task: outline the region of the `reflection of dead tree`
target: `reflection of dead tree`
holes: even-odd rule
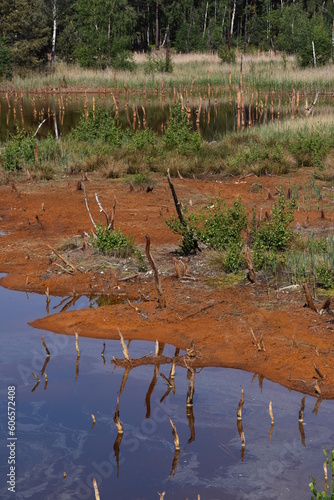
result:
[[[185,448],[185,450],[187,446],[194,441],[195,441],[195,420],[193,412],[193,406],[188,406],[187,404],[186,415],[187,413],[188,424],[190,431],[190,437],[187,442]]]
[[[258,374],[258,378],[259,386],[261,394],[262,394],[263,387],[263,383],[264,377],[262,374]]]
[[[77,380],[79,373],[79,365],[80,353],[78,339],[78,335],[76,331],[75,334],[75,341],[77,354],[76,365],[76,375],[75,380]]]
[[[75,380],[77,380],[79,375],[79,362],[80,356],[77,356],[76,363],[76,373]]]
[[[178,464],[180,452],[180,449],[175,449],[175,451],[173,459],[171,471],[169,477],[169,479],[175,476]]]
[[[173,421],[169,415],[168,419],[169,417],[170,424],[172,428],[172,432],[175,448],[176,452],[178,450],[180,450],[179,436],[178,435],[176,427]]]
[[[45,390],[46,390],[48,381],[48,378],[46,372],[44,371],[45,382],[44,389]]]
[[[175,363],[175,366],[179,366],[184,367],[186,360],[187,365],[192,365],[192,367],[202,367],[202,365],[198,358],[189,359],[187,355],[183,355],[175,357],[172,357],[161,355],[157,357],[155,356],[146,355],[139,358],[131,358],[131,361],[121,358],[114,358],[110,361],[116,366],[123,367],[129,367],[134,368],[139,366],[148,365],[153,365],[170,364]]]
[[[173,361],[169,376],[169,380],[174,379],[175,377],[175,361],[173,358]],[[175,358],[179,356],[179,353],[180,349],[178,348],[175,349],[174,358]],[[173,392],[174,393],[175,393],[174,389]]]
[[[151,410],[151,405],[150,403],[152,394],[154,390],[159,374],[159,364],[156,364],[154,368],[154,372],[153,377],[147,392],[145,399],[146,409],[147,409],[146,414],[146,418],[148,419],[150,418]]]
[[[118,433],[113,447],[116,460],[117,468],[117,477],[119,477],[119,459],[120,445],[123,437],[123,433]]]
[[[159,363],[155,365],[153,377],[146,395],[145,399],[146,409],[147,409],[146,414],[146,418],[150,418],[151,408],[150,402],[152,394],[158,379],[159,373],[160,363]],[[163,343],[159,343],[157,340],[156,348],[156,352],[154,358],[159,360],[162,356],[165,344]]]
[[[41,338],[42,344],[46,352],[48,358],[49,356],[50,358],[50,352],[47,346],[46,345],[43,335],[44,334],[41,334]]]
[[[101,356],[103,360],[103,361],[104,366],[106,362],[105,357],[104,355],[106,346],[105,342],[103,342],[103,349],[101,353]]]
[[[129,374],[131,370],[131,367],[127,366],[125,369],[122,380],[119,393],[121,394],[126,384]]]
[[[117,428],[119,434],[123,434],[123,427],[120,420],[119,407],[119,393],[117,393],[117,403],[116,408],[113,419]]]
[[[193,406],[194,386],[195,375],[195,371],[194,369],[187,366],[186,361],[185,360],[185,363],[188,369],[187,373],[187,377],[189,380],[189,384],[187,393],[186,402],[187,407],[189,407]]]
[[[46,358],[43,365],[41,372],[41,376],[43,376],[44,373],[47,365],[50,359],[50,356],[46,356]]]
[[[40,383],[40,378],[34,373],[36,372],[32,372],[32,374],[37,380],[37,382],[33,388],[32,391],[33,392],[35,391]]]
[[[306,447],[305,437],[305,433],[303,423],[299,421],[299,430],[301,438],[301,442],[304,447]]]
[[[92,430],[95,426],[96,422],[95,415],[93,414],[91,414],[92,420],[92,428],[91,426]]]
[[[166,308],[166,301],[163,290],[162,289],[158,270],[156,266],[152,256],[150,252],[150,237],[148,233],[146,236],[146,255],[154,274],[155,284],[157,289],[159,306],[162,308]]]
[[[312,414],[317,415],[320,405],[322,401],[322,398],[318,398],[316,402],[313,411],[312,409]]]
[[[241,458],[242,462],[244,460],[245,446],[245,437],[242,422],[241,420],[237,420],[237,425],[238,433],[240,437],[241,441]]]

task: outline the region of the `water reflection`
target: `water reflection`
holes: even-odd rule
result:
[[[258,93],[254,95],[231,93],[227,94],[223,92],[212,101],[209,96],[199,93],[185,99],[182,92],[161,96],[152,94],[147,100],[146,95],[112,92],[104,95],[83,93],[75,95],[64,91],[58,94],[44,94],[43,99],[36,99],[36,95],[22,94],[20,101],[19,114],[16,110],[18,102],[15,92],[5,96],[0,93],[0,141],[5,141],[10,133],[14,133],[17,126],[39,137],[45,137],[50,133],[56,137],[68,134],[78,123],[82,116],[88,116],[89,109],[93,114],[97,107],[113,107],[118,122],[124,129],[139,130],[149,127],[158,134],[164,133],[171,107],[179,98],[186,110],[189,123],[209,142],[221,140],[228,132],[239,130],[259,124],[284,118],[288,110],[282,109],[280,97],[271,98],[271,106],[267,106],[268,94],[261,98]]]
[[[322,450],[325,445],[332,448],[334,440],[332,425],[333,402],[291,392],[261,377],[261,384],[251,384],[253,374],[228,369],[206,368],[195,374],[190,363],[171,345],[158,344],[158,356],[146,356],[153,348],[152,343],[131,341],[131,363],[124,361],[120,342],[105,339],[102,349],[102,339],[80,338],[80,372],[75,382],[73,374],[75,360],[74,337],[44,333],[45,342],[51,355],[46,357],[39,333],[26,323],[45,312],[45,296],[30,294],[27,301],[26,294],[0,289],[1,338],[0,369],[3,396],[10,385],[17,385],[19,411],[17,417],[20,452],[18,456],[18,479],[22,498],[46,499],[89,498],[93,497],[92,476],[96,477],[102,499],[112,490],[115,498],[153,498],[157,491],[166,491],[166,498],[173,495],[179,499],[200,497],[249,499],[268,498],[308,498],[310,475],[322,476]],[[177,454],[172,443],[168,415],[174,420],[180,439],[181,449]],[[118,409],[125,433],[121,436],[114,424],[114,412],[117,393],[121,396]],[[171,372],[167,379],[175,389],[161,402],[166,390],[166,380],[158,376],[162,365]],[[268,401],[273,401],[275,416],[275,434],[269,443],[270,424],[268,410]],[[244,390],[243,420],[236,420],[236,410],[240,396],[240,384]],[[303,418],[307,423],[307,434],[304,426],[299,425],[299,434],[296,428],[296,422],[304,401]],[[1,463],[6,464],[5,436],[1,436]],[[89,298],[80,298],[72,307],[89,306]],[[91,414],[96,414],[98,425],[91,427]],[[50,309],[61,300],[50,297]],[[4,499],[7,491],[1,485],[0,494]],[[101,363],[101,349],[108,363]],[[146,419],[148,393],[150,416]],[[0,403],[3,414],[5,400],[4,396]],[[188,392],[193,405],[186,404]],[[46,390],[41,390],[44,375]],[[33,370],[41,381],[34,379]]]

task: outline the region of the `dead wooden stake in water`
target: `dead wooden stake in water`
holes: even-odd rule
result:
[[[242,448],[245,448],[245,436],[244,431],[242,431],[240,436],[241,440],[241,444]]]
[[[327,463],[325,460],[323,466],[324,472],[324,476],[325,484],[327,487],[328,474],[327,467]]]
[[[131,359],[129,354],[128,349],[126,345],[122,334],[118,328],[118,332],[119,334],[122,347],[124,356],[127,361],[131,362]]]
[[[305,396],[304,396],[301,401],[301,407],[299,411],[299,422],[303,422],[303,416],[305,408]]]
[[[165,495],[165,491],[161,493],[159,492],[157,492],[160,498],[159,500],[164,500]]]
[[[78,359],[80,357],[80,353],[78,341],[78,334],[79,333],[75,332],[75,340],[77,355]]]
[[[51,302],[50,301],[49,291],[49,287],[47,287],[45,292],[47,303]]]
[[[170,417],[169,415],[169,419],[172,429],[172,433],[174,441],[175,446],[175,450],[180,450],[180,446],[179,439],[176,427],[174,423]]]
[[[41,334],[41,338],[42,344],[46,352],[48,358],[49,356],[50,358],[50,352],[44,340],[43,334]]]
[[[100,496],[98,488],[97,482],[95,478],[93,478],[93,483],[95,495],[95,499],[98,500],[100,500]]]
[[[38,381],[39,382],[40,382],[40,378],[37,376],[35,372],[32,372],[32,374]]]
[[[244,401],[244,391],[242,386],[239,387],[241,387],[242,397],[239,403],[237,410],[237,420],[242,420],[242,412]]]
[[[270,401],[269,404],[269,412],[271,419],[271,423],[273,426],[274,422],[274,417],[272,409],[272,401]]]
[[[123,434],[123,428],[120,420],[119,409],[119,393],[117,393],[117,403],[115,412],[113,418],[118,431],[118,434]]]
[[[150,236],[148,233],[146,236],[146,255],[154,274],[155,284],[157,289],[159,306],[162,308],[166,308],[166,301],[163,290],[162,289],[158,270],[150,252]]]

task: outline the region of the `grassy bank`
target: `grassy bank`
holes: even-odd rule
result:
[[[69,135],[57,141],[52,137],[39,141],[33,136],[20,132],[2,146],[0,158],[2,183],[18,179],[48,180],[74,174],[94,173],[111,181],[119,177],[132,188],[154,186],[154,174],[166,175],[168,168],[173,178],[178,176],[220,180],[254,174],[256,179],[250,186],[250,198],[260,192],[267,197],[260,176],[287,176],[301,168],[310,168],[309,180],[302,185],[289,182],[289,192],[279,192],[280,181],[277,177],[277,192],[268,194],[268,200],[277,195],[271,213],[265,215],[255,202],[248,212],[241,199],[233,208],[226,207],[222,199],[213,200],[211,208],[185,212],[187,228],[173,219],[168,222],[170,229],[179,234],[183,252],[188,253],[194,250],[193,237],[205,242],[216,254],[213,260],[224,273],[237,273],[247,268],[242,249],[245,242],[250,246],[255,267],[267,276],[273,273],[277,283],[298,283],[306,279],[316,286],[327,289],[334,288],[334,245],[331,233],[321,236],[290,230],[294,211],[331,210],[332,197],[324,206],[322,185],[330,194],[334,178],[334,125],[331,114],[270,123],[261,127],[252,127],[240,132],[228,134],[221,142],[205,143],[197,132],[193,132],[187,120],[187,114],[179,104],[173,107],[164,135],[159,136],[150,129],[122,131],[111,109],[98,109],[90,112]]]
[[[225,88],[230,87],[230,79],[229,75],[231,71],[231,84],[234,88],[239,84],[240,66],[241,55],[238,56],[236,64],[221,63],[218,55],[194,54],[184,55],[176,54],[172,55],[173,73],[161,73],[156,70],[150,70],[147,56],[138,53],[135,57],[135,68],[133,72],[108,70],[102,71],[90,70],[57,62],[53,71],[28,75],[24,78],[15,75],[11,83],[2,82],[1,88],[19,88],[26,91],[34,89],[46,88],[51,89],[60,87],[65,76],[67,86],[93,89],[114,88],[118,86],[122,91],[124,82],[129,89],[136,90],[142,90],[144,85],[147,90],[161,88],[162,80],[166,89],[172,89],[181,86],[190,88],[193,81],[196,88],[207,87],[209,82],[212,87]],[[282,91],[290,92],[292,88],[301,91],[313,92],[317,91],[330,92],[334,86],[334,74],[330,65],[315,69],[299,69],[293,57],[266,55],[247,55],[243,57],[243,85],[251,89]],[[165,55],[163,50],[151,57],[164,59]]]

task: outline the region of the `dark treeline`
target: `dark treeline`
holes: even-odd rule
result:
[[[300,63],[304,66],[314,63],[312,45],[314,41],[317,65],[331,60],[333,49],[332,31],[334,14],[334,2],[326,0],[173,0],[0,0],[0,75],[8,76],[14,68],[21,72],[48,64],[52,65],[56,57],[68,63],[77,63],[84,67],[105,68],[131,68],[131,51],[147,51],[169,46],[179,52],[187,53],[193,51],[207,52],[220,50],[223,58],[237,47],[241,53],[257,50],[278,50],[297,55]]]

